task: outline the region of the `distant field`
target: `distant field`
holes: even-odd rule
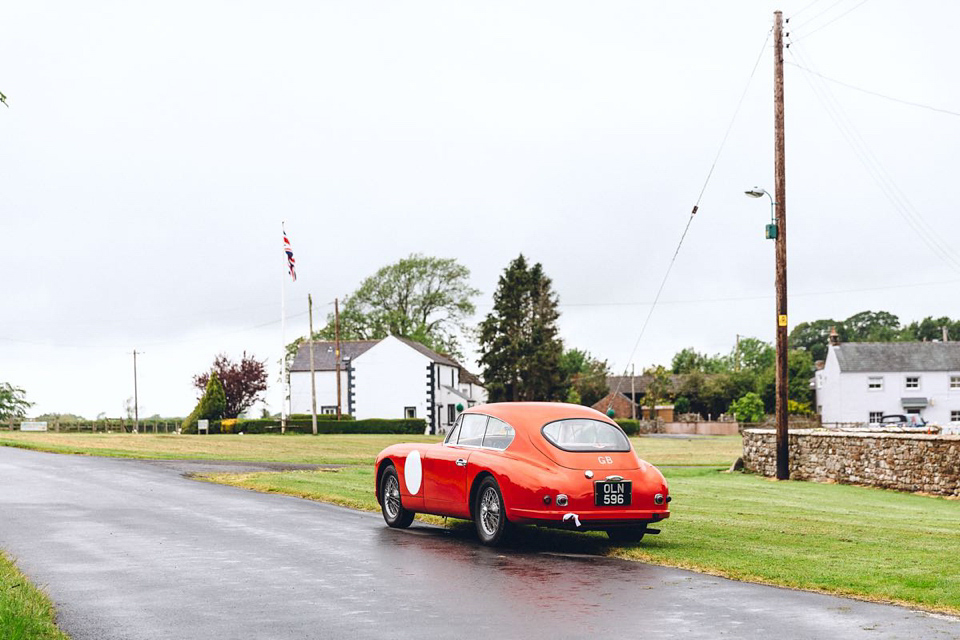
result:
[[[440,442],[440,436],[381,435],[377,434],[347,435],[343,434],[311,435],[203,435],[52,433],[13,432],[0,432],[0,445],[12,446],[61,453],[156,459],[218,459],[325,464],[373,464],[380,450],[395,442]],[[739,435],[695,438],[631,438],[641,457],[656,465],[703,466],[727,466],[740,455],[742,444]]]

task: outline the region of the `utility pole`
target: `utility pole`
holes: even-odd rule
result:
[[[335,364],[337,391],[337,420],[340,421],[342,412],[341,401],[341,372],[340,365],[341,359],[339,329],[339,313],[338,298],[335,298]]]
[[[138,351],[134,348],[133,355],[134,385],[134,394],[135,424],[134,431],[139,432],[138,402],[137,358]]]
[[[637,419],[636,412],[637,403],[636,405],[635,379],[635,367],[633,363],[631,363],[631,397],[632,401],[631,410],[631,419],[635,420]]]
[[[735,353],[735,371],[738,372],[740,371],[740,334],[736,334]]]
[[[312,431],[313,435],[317,435],[317,421],[316,398],[315,375],[314,350],[314,338],[312,308],[312,296],[308,292],[309,331],[309,358],[310,364],[311,386],[312,416]]]
[[[775,241],[777,322],[776,341],[776,454],[777,476],[779,480],[789,479],[789,448],[787,403],[788,397],[788,339],[786,241],[786,185],[785,162],[783,49],[783,20],[781,11],[774,11],[774,110],[775,132],[775,186],[776,200],[775,211],[777,234]]]

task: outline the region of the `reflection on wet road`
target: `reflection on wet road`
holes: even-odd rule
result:
[[[586,537],[547,542],[534,530],[525,532],[516,547],[505,551],[480,547],[468,526],[451,530],[416,525],[407,531],[388,530],[379,516],[281,496],[268,495],[187,480],[172,468],[137,461],[63,456],[0,447],[0,544],[35,582],[46,585],[58,608],[60,625],[76,640],[123,638],[507,638],[522,637],[579,638],[596,634],[606,637],[761,638],[960,638],[960,621],[899,608],[730,581],[684,571],[597,557],[606,545]]]

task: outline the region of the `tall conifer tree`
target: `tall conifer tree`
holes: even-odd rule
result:
[[[542,266],[538,263],[530,267],[522,254],[511,262],[500,279],[495,293],[493,310],[480,325],[481,364],[485,383],[491,401],[544,401],[563,400],[566,394],[565,378],[561,365],[563,346],[558,334],[557,323],[559,316],[557,295],[552,291],[550,279],[543,272]]]

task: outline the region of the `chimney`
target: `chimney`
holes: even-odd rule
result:
[[[838,334],[835,327],[831,327],[829,335],[829,346],[839,346],[840,342]]]
[[[948,326],[945,325],[941,327],[942,335],[942,341],[944,342],[948,342],[949,340]]]

